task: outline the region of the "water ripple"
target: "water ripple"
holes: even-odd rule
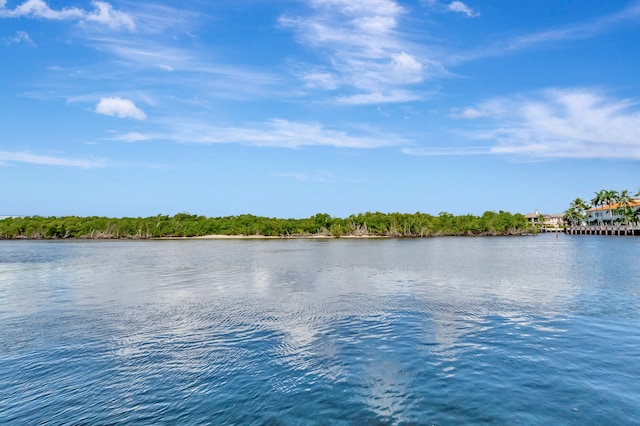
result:
[[[625,239],[601,239],[582,247],[573,238],[540,239],[452,239],[393,241],[280,241],[56,243],[0,244],[0,423],[7,424],[374,424],[612,424],[632,424],[640,418],[640,389],[637,362],[640,357],[640,289],[637,261],[640,249]],[[552,253],[551,269],[544,270],[537,259]],[[610,252],[622,258],[603,263],[602,255]]]

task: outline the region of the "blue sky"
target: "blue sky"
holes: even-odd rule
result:
[[[480,214],[487,210],[563,212],[574,197],[592,198],[599,189],[640,190],[640,1],[566,1],[332,0],[106,1],[0,0],[0,214],[56,216],[68,215],[147,216],[182,212],[210,216],[250,214],[280,217],[307,217],[321,211],[337,217],[366,211]]]

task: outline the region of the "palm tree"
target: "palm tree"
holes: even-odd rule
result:
[[[618,206],[619,204],[619,209],[624,211],[625,213],[629,210],[630,205],[633,200],[632,196],[631,195],[628,190],[624,190],[619,193],[619,194],[617,198]],[[625,224],[628,224],[629,220],[628,221],[629,217],[628,214],[624,214],[625,220]]]
[[[620,192],[618,196],[618,200],[617,200],[621,207],[628,207],[629,205],[633,200],[632,196],[629,192],[628,190],[624,190]]]
[[[636,224],[640,223],[640,209],[632,209],[629,218],[629,220],[635,224]]]
[[[624,225],[629,225],[634,219],[634,210],[630,208],[618,208],[616,209],[615,210],[616,214],[620,217],[620,221],[624,221]]]
[[[572,206],[569,209],[565,211],[563,216],[563,220],[570,222],[572,226],[575,226],[578,221],[580,220],[581,216],[581,214],[577,207]]]
[[[590,206],[587,202],[580,198],[577,198],[571,202],[570,207],[572,209],[576,210],[579,215],[580,216],[584,217],[585,215],[586,209],[587,211],[590,207]]]
[[[612,205],[618,201],[619,195],[617,191],[613,190],[605,190],[604,193],[604,203],[606,203],[608,207],[610,217],[610,221],[613,226],[613,220]]]
[[[595,196],[591,201],[591,205],[592,204],[596,211],[596,216],[599,223],[601,223],[602,222],[602,218],[600,214],[598,214],[597,209],[599,205],[604,205],[604,201],[605,197],[604,194],[605,192],[606,191],[602,190],[598,192],[594,192]]]

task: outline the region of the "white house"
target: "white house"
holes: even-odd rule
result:
[[[618,203],[612,203],[614,204],[600,206],[589,209],[586,212],[586,219],[588,223],[595,223],[610,222],[612,214],[614,222],[615,220],[620,219],[620,215],[616,214],[615,210],[623,207]],[[626,206],[630,208],[635,211],[640,210],[640,199],[634,199]]]

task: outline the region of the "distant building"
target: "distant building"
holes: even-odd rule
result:
[[[622,217],[616,213],[616,210],[623,207],[618,203],[614,203],[610,205],[605,205],[592,208],[586,211],[586,221],[589,223],[596,223],[609,222],[611,219],[610,210],[613,217],[613,222]],[[640,199],[634,199],[626,206],[634,211],[640,210]]]
[[[560,227],[564,225],[564,220],[562,214],[542,214],[537,210],[533,213],[525,214],[525,217],[530,224],[540,226],[544,228],[556,228]]]

